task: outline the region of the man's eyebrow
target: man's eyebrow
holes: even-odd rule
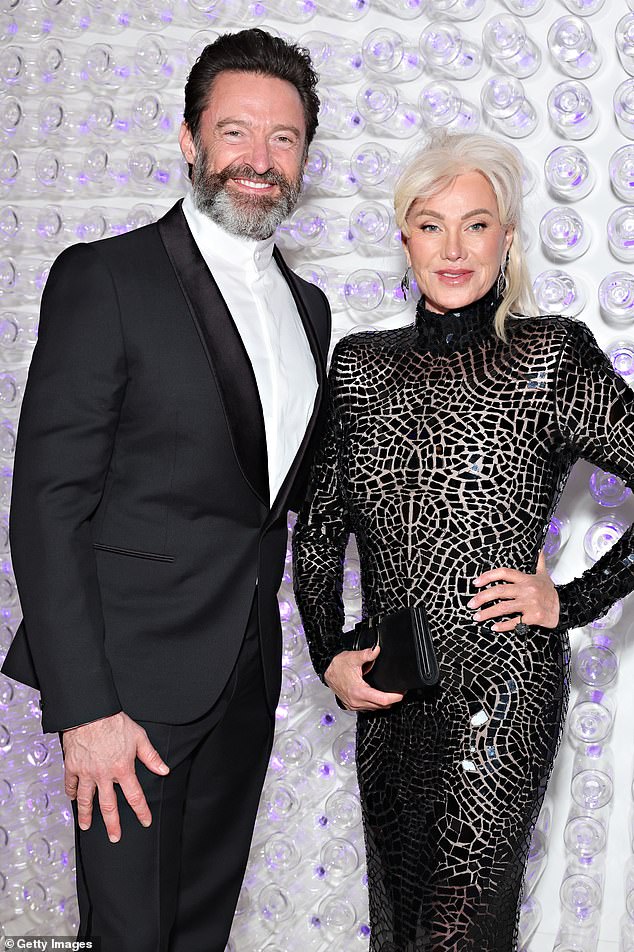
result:
[[[234,118],[229,117],[218,121],[215,127],[221,129],[229,125],[235,125],[250,128],[252,123],[247,120]],[[299,129],[293,125],[289,124],[278,124],[272,128],[273,132],[284,130],[292,133],[301,139],[301,133]]]

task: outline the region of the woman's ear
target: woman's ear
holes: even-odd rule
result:
[[[411,259],[408,246],[408,239],[401,231],[401,241],[407,262],[408,267],[411,267]]]
[[[509,253],[515,234],[515,226],[511,225],[506,231],[504,246],[504,251],[505,257]]]

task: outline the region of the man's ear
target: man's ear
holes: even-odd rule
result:
[[[179,144],[183,155],[188,164],[193,165],[196,157],[196,150],[192,134],[187,123],[183,121],[180,128],[179,135]]]

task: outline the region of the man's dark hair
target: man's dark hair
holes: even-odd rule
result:
[[[318,77],[312,65],[308,51],[258,28],[253,28],[230,34],[222,34],[212,43],[205,47],[190,72],[185,88],[184,119],[194,140],[197,139],[201,115],[208,103],[215,79],[221,72],[234,71],[253,73],[283,79],[295,86],[302,101],[306,124],[306,150],[313,139],[318,123],[319,100],[316,91]]]

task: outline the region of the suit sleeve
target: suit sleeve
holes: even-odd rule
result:
[[[318,675],[322,678],[333,657],[342,650],[340,639],[344,624],[343,583],[343,571],[345,552],[350,532],[346,500],[342,487],[341,473],[344,436],[339,397],[338,361],[340,350],[339,344],[334,353],[328,381],[328,407],[327,418],[313,466],[307,497],[300,511],[293,535],[293,568],[295,594],[313,664]]]
[[[90,521],[102,495],[126,384],[127,373],[118,302],[113,281],[97,250],[89,245],[76,245],[63,252],[52,266],[42,299],[39,334],[28,377],[18,429],[10,521],[12,559],[24,618],[25,633],[42,694],[43,730],[60,731],[122,710],[104,647],[104,625]]]
[[[588,329],[579,322],[571,323],[571,329],[563,346],[556,378],[555,397],[557,420],[561,436],[577,457],[581,457],[622,478],[629,487],[634,490],[634,393],[618,375]],[[557,586],[560,603],[559,629],[582,626],[605,613],[616,600],[624,597],[634,589],[634,527],[630,527],[618,541],[590,568],[579,577],[566,584]]]

